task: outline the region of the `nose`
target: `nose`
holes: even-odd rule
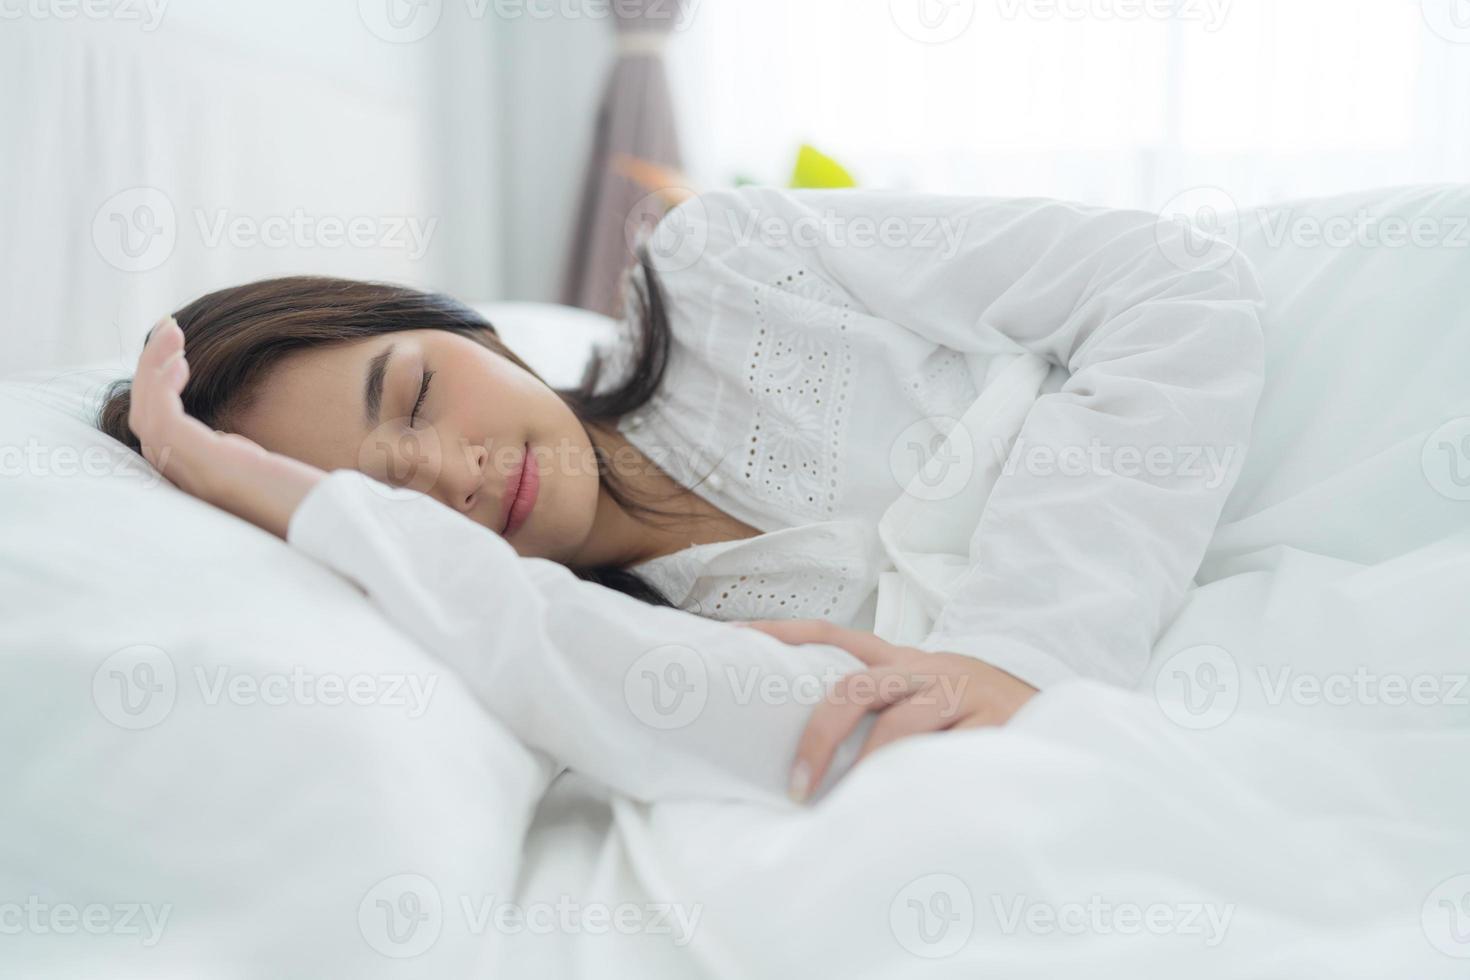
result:
[[[466,465],[463,477],[448,488],[449,504],[463,513],[470,513],[478,502],[483,485],[489,451],[484,445],[466,443],[464,455]]]

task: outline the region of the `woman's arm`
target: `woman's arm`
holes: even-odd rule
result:
[[[388,487],[354,471],[324,473],[235,436],[221,435],[184,413],[179,394],[188,376],[181,330],[169,319],[154,329],[134,375],[130,423],[151,463],[180,488],[283,537],[364,588],[375,605],[397,626],[456,671],[480,699],[526,743],[635,798],[718,797],[776,801],[788,794],[788,773],[805,722],[830,685],[862,664],[830,645],[792,648],[761,634],[643,603],[584,582],[556,563],[519,557],[501,537],[422,494]],[[858,742],[854,738],[838,756],[832,778],[851,763]]]
[[[789,647],[770,637],[671,609],[656,607],[578,579],[566,567],[546,560],[520,558],[505,540],[425,495],[394,490],[353,471],[337,471],[310,493],[289,524],[290,543],[361,585],[388,618],[456,671],[483,702],[523,740],[569,766],[637,799],[704,798],[780,799],[788,793],[790,767],[810,712],[836,680],[861,668],[860,662],[832,646]],[[832,774],[849,765],[859,743],[855,737]]]
[[[129,426],[138,438],[143,456],[168,480],[186,492],[284,538],[291,515],[314,486],[326,476],[322,470],[267,451],[243,436],[216,432],[184,411],[180,395],[189,377],[182,330],[170,316],[153,327],[137,365],[130,392]]]
[[[841,287],[872,314],[955,350],[978,354],[1029,351],[1071,373],[1061,391],[1042,396],[1032,408],[970,543],[970,569],[920,648],[976,656],[1040,688],[1075,673],[1123,684],[1136,683],[1162,625],[1178,610],[1241,465],[1264,375],[1258,284],[1246,260],[1152,215],[1037,200],[1000,200],[857,192],[789,193],[750,190],[709,194],[697,204],[709,213],[709,255],[736,269],[762,261],[760,234],[741,240],[740,229],[785,228],[790,239],[780,246]]]

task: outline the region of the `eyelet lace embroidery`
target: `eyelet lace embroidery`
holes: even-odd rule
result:
[[[804,268],[795,268],[756,292],[754,303],[757,323],[747,357],[746,386],[756,404],[740,473],[749,490],[782,510],[814,521],[834,514],[841,489],[842,448],[853,374],[853,358],[849,333],[852,309],[838,291]]]
[[[699,578],[684,605],[687,611],[718,620],[845,618],[849,615],[849,588],[855,574],[848,561],[830,556],[800,556],[776,553],[756,556],[748,573],[736,575],[706,575]]]
[[[929,355],[917,369],[903,380],[903,387],[912,404],[935,422],[942,432],[946,432],[978,395],[965,355],[946,348],[939,348]]]

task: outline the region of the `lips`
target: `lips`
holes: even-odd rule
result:
[[[525,522],[533,511],[539,491],[539,469],[527,443],[520,467],[507,484],[506,507],[502,536],[507,537],[516,532]]]

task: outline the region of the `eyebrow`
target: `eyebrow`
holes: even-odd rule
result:
[[[364,398],[366,414],[369,424],[374,427],[379,423],[384,383],[389,360],[394,350],[394,345],[390,344],[387,348],[371,359],[364,387]]]

